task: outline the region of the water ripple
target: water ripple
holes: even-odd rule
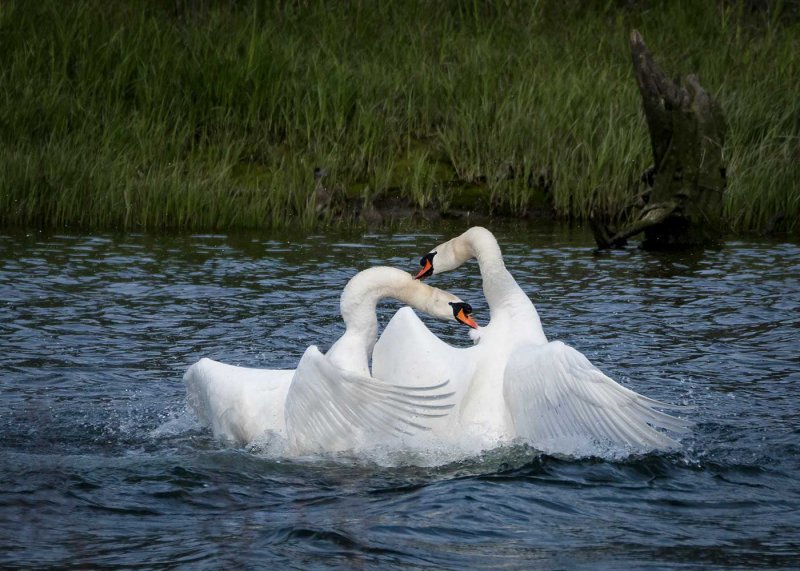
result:
[[[509,268],[538,307],[548,336],[575,345],[603,370],[627,386],[662,400],[692,405],[696,426],[679,453],[634,456],[617,461],[546,456],[525,447],[510,447],[461,461],[420,468],[411,458],[327,458],[287,460],[256,446],[236,450],[216,441],[187,413],[181,375],[188,365],[203,356],[254,367],[293,367],[308,344],[325,347],[343,331],[337,308],[340,290],[356,271],[380,263],[414,270],[420,255],[457,231],[451,227],[421,234],[257,235],[140,235],[2,234],[0,243],[0,567],[185,567],[568,568],[792,568],[800,551],[800,358],[796,348],[800,319],[800,246],[786,242],[737,241],[701,254],[651,254],[632,249],[595,255],[590,238],[581,228],[497,228]],[[470,301],[480,321],[489,317],[473,262],[435,282]],[[430,329],[453,344],[465,344],[463,333],[433,320]],[[383,325],[399,306],[388,302],[378,310]],[[319,308],[320,319],[307,320],[309,305]]]

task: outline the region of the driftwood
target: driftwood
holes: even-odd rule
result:
[[[598,248],[623,247],[630,236],[644,232],[642,247],[651,249],[694,246],[717,242],[722,230],[722,199],[726,186],[726,171],[722,154],[726,124],[720,107],[703,88],[694,74],[687,76],[681,86],[669,79],[654,61],[638,31],[631,32],[630,43],[634,69],[650,134],[654,163],[641,178],[649,188],[639,194],[640,209],[634,221],[617,230],[592,218],[591,222]]]

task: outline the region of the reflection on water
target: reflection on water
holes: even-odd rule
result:
[[[327,566],[515,568],[744,567],[790,568],[800,549],[800,428],[800,359],[796,348],[800,319],[800,246],[776,241],[734,241],[717,250],[691,254],[646,253],[634,249],[594,254],[590,235],[579,229],[497,227],[508,267],[536,303],[547,335],[577,347],[610,376],[650,397],[694,405],[698,425],[680,453],[631,458],[618,462],[547,457],[525,448],[497,450],[469,461],[428,468],[412,466],[418,458],[393,458],[394,468],[346,458],[287,460],[266,455],[257,448],[234,449],[216,442],[186,415],[182,373],[201,356],[253,367],[293,367],[310,343],[326,347],[342,333],[337,296],[356,271],[379,264],[414,270],[421,254],[464,228],[454,226],[406,234],[232,235],[98,235],[5,233],[0,243],[0,567],[179,566]],[[471,302],[481,323],[489,319],[475,262],[431,282]],[[452,344],[470,344],[463,329],[426,318],[431,329]],[[399,305],[388,301],[378,309],[384,325]]]

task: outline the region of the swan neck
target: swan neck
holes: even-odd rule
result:
[[[463,263],[470,259],[475,258],[478,262],[482,270],[495,267],[504,268],[504,264],[501,250],[497,241],[493,235],[487,230],[481,227],[472,227],[453,241],[453,247],[455,256],[459,264]]]
[[[394,298],[423,311],[429,310],[430,301],[423,290],[429,287],[412,279],[410,275],[398,269],[386,267],[374,267],[356,274],[345,287],[340,298],[340,311],[346,327],[345,333],[334,345],[328,353],[329,358],[338,366],[352,369],[354,365],[368,373],[368,359],[377,339],[378,328],[377,305],[383,298]]]
[[[484,292],[490,307],[496,306],[511,293],[515,292],[518,288],[516,283],[506,269],[499,244],[492,233],[482,227],[473,227],[461,236],[465,255],[469,258],[475,258],[478,262],[483,283]]]
[[[463,235],[473,256],[477,259],[481,273],[484,295],[490,310],[491,323],[511,319],[527,325],[519,330],[529,336],[531,341],[538,343],[546,342],[541,326],[538,313],[529,298],[506,268],[498,242],[492,233],[482,227],[476,227],[469,230]]]

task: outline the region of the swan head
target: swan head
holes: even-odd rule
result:
[[[433,262],[433,258],[438,252],[434,250],[426,254],[421,258],[420,263],[421,269],[414,277],[414,279],[422,280],[437,272]]]
[[[478,329],[478,325],[471,316],[473,311],[471,306],[468,303],[459,301],[460,302],[448,302],[452,309],[453,316],[458,322],[466,325],[473,329]]]
[[[455,238],[447,241],[432,249],[420,259],[421,270],[415,275],[415,279],[424,279],[432,275],[443,273],[456,269],[468,260],[474,257],[473,240],[477,227],[476,227]]]
[[[496,239],[490,231],[482,227],[476,226],[469,229],[460,235],[439,245],[431,250],[420,259],[421,270],[415,275],[415,279],[424,279],[430,276],[454,270],[472,258],[483,258],[503,260]]]
[[[431,316],[446,321],[453,320],[476,329],[478,325],[472,317],[472,306],[449,292],[433,287],[418,280],[413,280],[409,274],[405,274],[408,284],[403,287],[404,295],[397,297],[401,300]]]
[[[471,256],[467,255],[459,255],[458,249],[454,245],[452,240],[440,245],[423,256],[420,260],[421,269],[414,277],[417,279],[422,280],[432,275],[448,272],[460,266]]]

